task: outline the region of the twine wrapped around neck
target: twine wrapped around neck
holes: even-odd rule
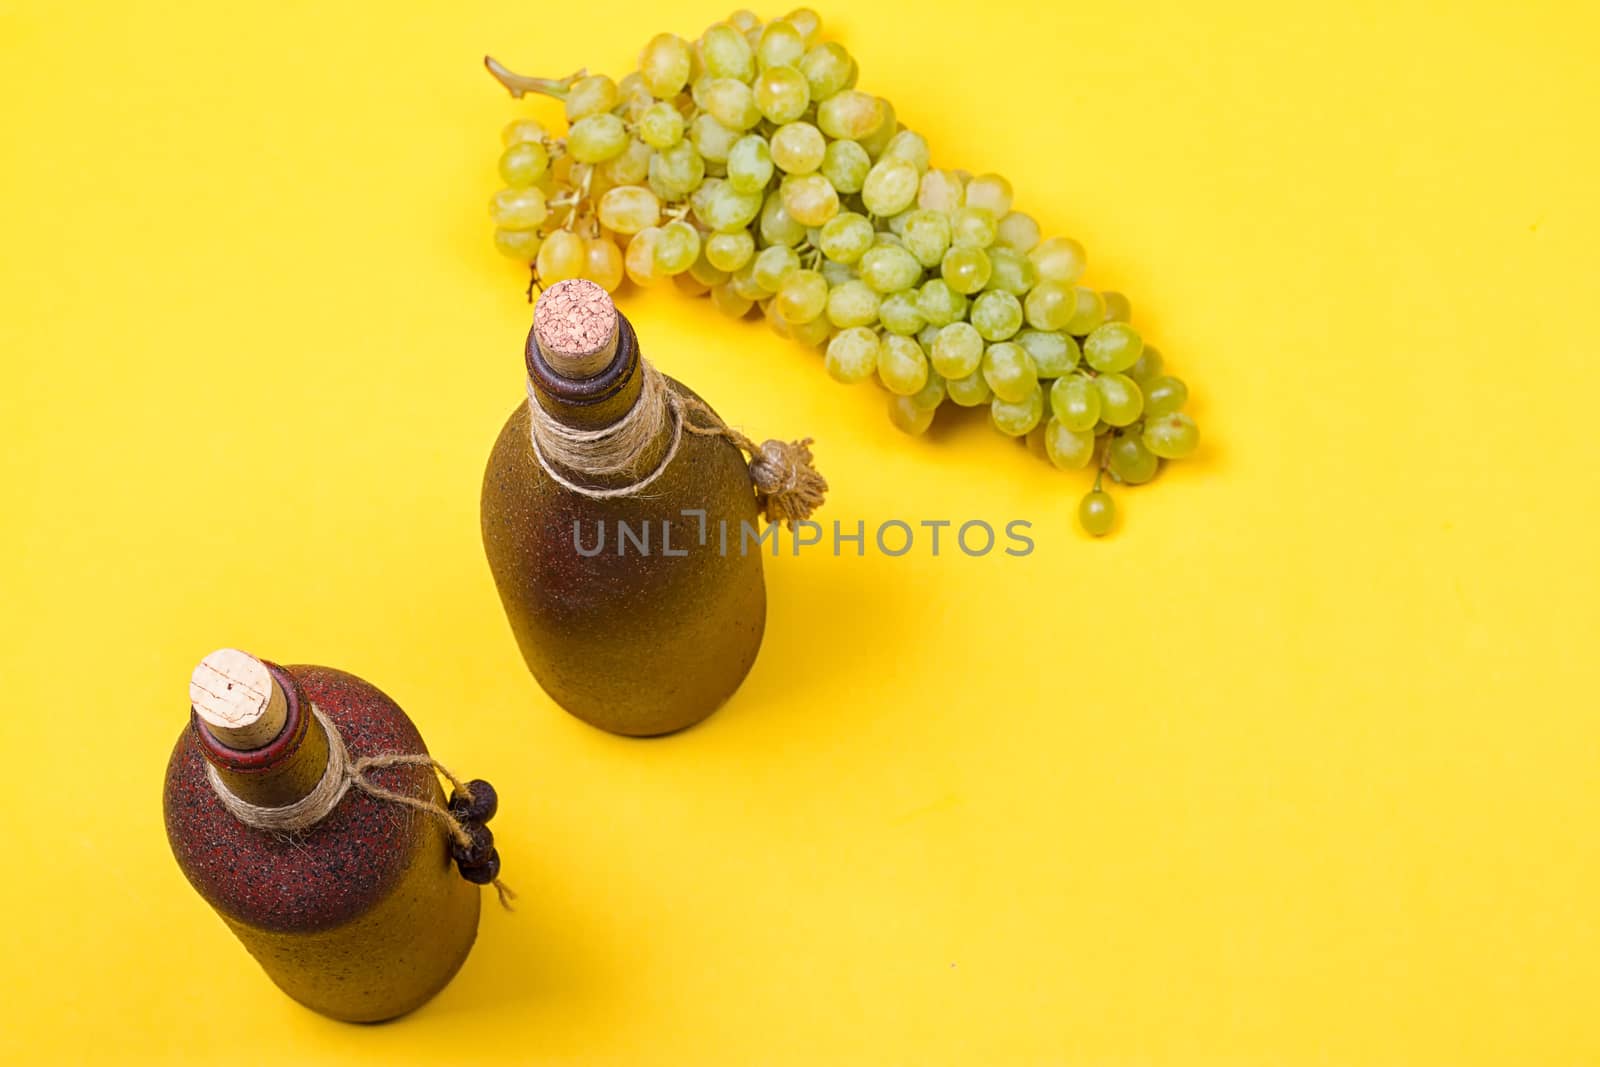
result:
[[[446,807],[431,799],[419,798],[385,788],[365,777],[368,770],[393,766],[426,766],[444,776],[458,792],[470,798],[470,788],[440,763],[426,754],[383,754],[351,759],[336,725],[314,704],[310,710],[327,737],[328,760],[323,774],[309,794],[292,803],[279,806],[263,806],[250,803],[231,791],[209,760],[205,763],[208,782],[225,809],[241,822],[255,828],[290,836],[308,830],[330,815],[351,787],[376,799],[412,808],[440,821],[454,844],[470,848],[474,841],[459,818]],[[492,880],[501,904],[508,909],[516,894],[497,877]]]
[[[640,358],[641,390],[632,408],[615,423],[598,429],[580,430],[562,423],[540,404],[531,379],[527,386],[532,448],[544,472],[564,488],[590,499],[609,499],[636,495],[657,480],[676,457],[684,433],[724,438],[749,457],[749,470],[762,514],[771,522],[786,521],[791,525],[810,516],[823,501],[829,485],[814,466],[809,438],[787,443],[772,438],[760,444],[725,423],[707,404],[672,390],[656,367]],[[635,479],[623,486],[597,488],[576,482],[562,473],[563,469],[593,476],[631,474]],[[639,472],[643,457],[670,419],[671,436],[663,455],[648,472]]]

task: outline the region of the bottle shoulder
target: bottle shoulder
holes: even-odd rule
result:
[[[633,518],[659,512],[675,516],[682,507],[700,507],[717,516],[754,522],[757,512],[746,456],[725,437],[684,432],[673,460],[648,493],[600,501],[582,498],[557,485],[543,470],[530,442],[530,416],[525,400],[511,411],[493,447],[486,466],[481,501],[487,533],[496,520],[529,516],[531,508],[542,510],[557,502],[557,515],[565,519],[568,513]],[[675,393],[697,401],[714,411],[692,388],[664,374],[668,387]]]
[[[181,869],[204,898],[226,917],[258,928],[296,932],[332,928],[360,916],[385,898],[413,862],[448,860],[418,856],[422,849],[439,846],[442,838],[421,813],[350,789],[326,819],[293,838],[247,826],[228,813],[210,787],[203,755],[190,727],[185,729],[174,747],[165,779],[164,810],[169,841]],[[427,750],[414,725],[396,703],[374,686],[349,673],[316,666],[287,666],[312,704],[334,724],[352,758],[391,753],[422,754]],[[415,796],[433,796],[439,789],[430,767],[389,767],[367,772],[381,786]]]

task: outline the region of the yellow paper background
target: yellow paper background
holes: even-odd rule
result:
[[[734,701],[699,730],[650,744],[603,736],[556,711],[521,667],[477,544],[480,465],[520,386],[523,275],[488,246],[498,127],[522,112],[477,67],[483,51],[549,75],[585,66],[619,75],[658,29],[694,35],[724,7],[593,0],[583,4],[0,4],[0,85],[7,120],[0,180],[1,738],[11,777],[8,874],[0,888],[0,1060],[15,1062],[949,1065],[1182,1064],[1538,1065],[1600,1063],[1600,795],[1596,679],[1599,354],[1595,348],[1597,16],[1579,4],[881,4],[836,6],[827,23],[944,164],[1007,173],[1023,207],[1090,248],[1090,281],[1132,294],[1136,322],[1192,384],[1204,452],[1143,489],[1116,493],[1126,521],[1113,539],[1089,542],[1070,518],[1087,478],[1057,473],[971,418],[918,441],[891,428],[878,390],[833,385],[814,355],[667,290],[624,298],[651,356],[756,435],[813,436],[832,489],[824,520],[1029,519],[1039,547],[1030,557],[783,558],[769,562],[770,622],[762,658]],[[523,894],[515,916],[486,910],[478,947],[455,983],[414,1017],[376,1029],[328,1023],[282,998],[175,870],[160,827],[159,788],[195,659],[222,644],[357,671],[402,701],[445,762],[500,785],[506,876]]]

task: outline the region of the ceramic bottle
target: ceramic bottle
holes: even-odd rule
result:
[[[448,833],[438,820],[350,787],[314,826],[288,833],[249,826],[222,803],[219,785],[245,804],[275,811],[306,801],[330,769],[330,723],[351,762],[370,755],[426,754],[424,742],[405,713],[386,694],[354,675],[320,666],[281,666],[232,650],[220,650],[199,664],[190,683],[191,711],[168,764],[164,793],[165,823],[172,851],[185,876],[283,991],[307,1007],[336,1019],[367,1022],[397,1017],[424,1003],[447,984],[466,958],[476,934],[481,892],[452,865]],[[388,790],[443,804],[445,797],[428,766],[393,766],[367,770],[367,777]]]
[[[530,670],[556,703],[594,727],[638,737],[671,733],[705,719],[736,690],[756,660],[765,625],[765,597],[757,512],[750,471],[740,450],[723,437],[685,432],[666,416],[628,470],[597,474],[564,466],[538,454],[531,439],[530,404],[568,430],[584,433],[614,426],[650,398],[640,344],[632,326],[597,285],[577,281],[560,283],[542,294],[524,351],[529,398],[515,407],[494,445],[481,488],[481,528],[488,560],[515,639]],[[663,375],[663,385],[681,398],[698,398],[687,386]]]

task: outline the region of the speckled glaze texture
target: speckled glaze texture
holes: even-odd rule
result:
[[[519,648],[534,676],[555,701],[578,718],[610,732],[635,736],[665,735],[703,720],[732,695],[753,665],[761,643],[766,608],[760,545],[741,552],[741,524],[760,530],[756,503],[745,457],[723,438],[685,434],[678,452],[659,479],[638,495],[596,500],[572,492],[545,475],[531,447],[527,404],[516,406],[493,448],[482,487],[481,522],[487,557]],[[649,556],[630,545],[619,554],[616,533],[619,521],[651,533]],[[627,321],[621,319],[617,360],[634,360],[630,381],[637,394],[637,346]],[[607,531],[604,551],[587,558],[574,545],[574,523],[579,522],[585,548],[593,548],[598,528]],[[661,533],[670,521],[672,547],[683,556],[661,555]],[[686,509],[704,509],[706,540],[702,545],[700,519],[680,514]],[[695,393],[669,377],[667,386],[685,397]],[[529,362],[537,383],[536,352],[530,339]],[[724,523],[729,540],[725,554],[719,540]]]
[[[447,838],[436,820],[351,789],[327,817],[294,840],[242,824],[226,811],[208,783],[202,729],[192,721],[175,746],[166,775],[163,807],[170,844],[183,873],[285,992],[311,1009],[345,1021],[379,1021],[413,1010],[443,988],[465,960],[476,933],[481,891],[458,876],[449,859]],[[321,666],[278,667],[295,685],[290,702],[316,707],[335,724],[352,758],[389,753],[426,753],[423,741],[404,712],[379,690],[355,676]],[[370,770],[369,778],[387,788],[444,802],[432,770],[418,766]],[[301,715],[299,730],[321,732],[309,715]]]

